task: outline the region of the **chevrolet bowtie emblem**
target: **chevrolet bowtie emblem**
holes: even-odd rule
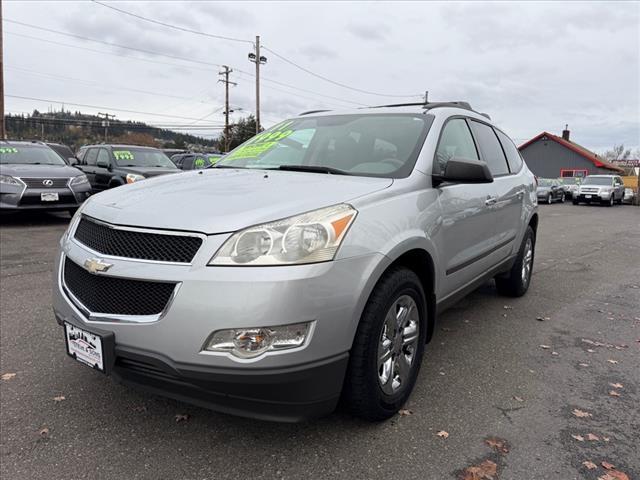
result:
[[[102,261],[102,260],[95,258],[90,258],[84,261],[84,265],[85,269],[91,273],[105,272],[114,265]]]

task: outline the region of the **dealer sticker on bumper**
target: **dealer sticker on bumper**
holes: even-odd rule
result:
[[[98,335],[91,333],[65,322],[65,335],[67,350],[68,354],[77,360],[93,368],[104,371],[103,351],[102,338]]]

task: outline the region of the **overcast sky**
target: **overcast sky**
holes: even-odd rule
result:
[[[636,148],[640,147],[640,3],[588,2],[459,3],[381,2],[106,2],[110,5],[156,20],[211,34],[252,42],[259,33],[263,45],[304,68],[352,88],[388,95],[410,95],[404,98],[367,94],[341,87],[306,73],[265,50],[268,63],[262,67],[262,114],[265,127],[304,110],[319,108],[337,109],[416,100],[427,89],[431,101],[468,100],[476,110],[486,112],[520,144],[544,130],[558,134],[568,122],[572,139],[598,152],[620,143]],[[239,84],[230,91],[236,118],[255,109],[254,65],[246,59],[252,44],[202,36],[148,23],[89,1],[66,2],[3,1],[5,94],[46,99],[54,102],[6,98],[6,112],[25,112],[64,107],[89,113],[109,112],[124,120],[134,119],[156,124],[222,125],[224,89],[217,81],[219,68],[211,64],[226,64],[235,69],[230,78]],[[10,20],[166,55],[137,52],[14,24]],[[75,107],[72,103],[94,105],[101,108]],[[158,114],[126,113],[125,109]]]

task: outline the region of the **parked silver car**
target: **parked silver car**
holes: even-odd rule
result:
[[[214,168],[155,178],[92,196],[72,221],[61,241],[55,269],[54,310],[58,323],[64,327],[68,354],[126,384],[229,413],[277,421],[295,421],[332,412],[341,396],[354,414],[373,421],[394,416],[414,388],[425,346],[432,337],[437,313],[493,277],[499,293],[522,296],[530,285],[538,220],[535,181],[509,137],[464,102],[380,107],[343,113],[319,112],[298,116],[257,135],[225,156]]]
[[[578,191],[578,194],[573,196],[573,204],[597,202],[609,206],[613,206],[615,202],[621,205],[624,197],[624,185],[620,176],[616,175],[590,175],[585,178]]]

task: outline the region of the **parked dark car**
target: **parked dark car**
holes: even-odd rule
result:
[[[188,154],[184,154],[174,155],[171,159],[176,165],[179,168],[183,170],[195,170],[204,168],[215,164],[224,155],[220,153],[192,153]]]
[[[564,202],[566,194],[564,185],[557,179],[549,179],[539,178],[538,180],[537,193],[538,201],[550,204],[555,201]]]
[[[87,178],[80,170],[70,166],[55,152],[45,144],[40,142],[6,141],[0,141],[0,209],[3,213],[11,211],[34,210],[67,210],[72,214],[86,198],[90,195],[91,187]]]
[[[46,145],[56,152],[68,165],[75,165],[78,161],[76,157],[71,148],[66,145],[58,143],[47,143]]]
[[[155,148],[129,145],[92,145],[81,147],[78,153],[79,162],[77,166],[88,178],[94,193],[118,186],[143,180],[155,176],[180,172],[173,162],[160,150]]]

